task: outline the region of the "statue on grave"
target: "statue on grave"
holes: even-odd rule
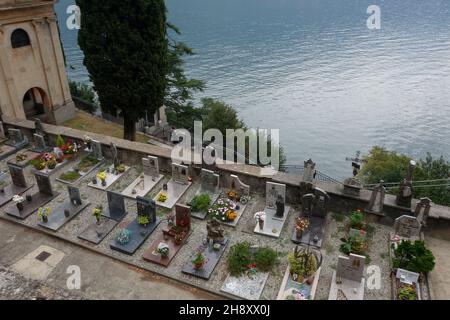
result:
[[[114,166],[115,169],[120,163],[118,158],[118,154],[116,145],[112,142],[110,146],[111,148],[112,155]]]
[[[397,195],[396,202],[398,206],[406,207],[409,208],[411,207],[412,195],[413,193],[412,178],[416,163],[415,161],[411,160],[408,169],[407,174],[405,178],[402,182],[399,189],[399,194]]]
[[[275,216],[279,218],[283,218],[285,209],[285,203],[283,197],[280,195],[278,195],[275,205],[276,205],[276,212]]]
[[[214,218],[207,223],[207,242],[209,243],[211,239],[213,240],[213,244],[218,243],[223,243],[224,239],[224,231],[220,224],[218,220]]]

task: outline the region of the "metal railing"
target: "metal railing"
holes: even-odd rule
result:
[[[280,167],[280,171],[282,171],[288,174],[293,175],[302,176],[304,171],[304,165],[284,165]],[[337,184],[341,184],[343,183],[334,178],[320,171],[316,170],[315,171],[315,179],[319,181],[327,182],[331,182]]]

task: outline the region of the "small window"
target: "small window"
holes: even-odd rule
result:
[[[28,46],[31,44],[30,41],[30,39],[27,32],[25,30],[21,29],[17,29],[12,33],[11,38],[11,40],[12,48],[18,48]]]

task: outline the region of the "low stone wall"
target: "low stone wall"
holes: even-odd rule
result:
[[[171,149],[148,144],[139,143],[94,133],[88,133],[84,131],[56,125],[42,124],[47,135],[48,142],[54,144],[58,135],[73,139],[83,140],[84,136],[88,135],[93,139],[100,141],[102,145],[102,150],[105,157],[111,157],[111,142],[117,146],[119,159],[129,166],[139,163],[143,157],[149,155],[158,156],[160,170],[170,174],[172,161],[171,156]],[[228,187],[231,175],[237,175],[243,183],[250,185],[252,192],[264,194],[266,182],[271,181],[286,184],[287,188],[287,202],[293,204],[299,204],[302,195],[307,192],[300,187],[301,177],[279,172],[272,176],[265,176],[261,174],[261,168],[243,164],[220,164],[209,168],[219,173],[222,187]],[[339,211],[345,213],[358,209],[363,209],[367,206],[371,194],[370,190],[362,190],[359,197],[354,197],[343,194],[342,185],[330,182],[317,182],[316,186],[330,194],[333,211]],[[450,208],[441,206],[433,205],[430,215],[428,226],[425,231],[434,236],[450,240]],[[404,214],[410,214],[412,212],[399,207],[395,204],[395,195],[386,195],[384,210],[386,216],[369,215],[372,221],[388,225],[392,225],[395,219]],[[34,123],[30,121],[4,118],[5,129],[9,127],[20,128],[25,135],[32,141],[34,130]],[[195,165],[190,167],[190,173],[194,178],[200,174],[201,166]],[[414,207],[418,200],[413,200]]]

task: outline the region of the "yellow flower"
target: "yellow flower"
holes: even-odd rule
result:
[[[104,171],[100,171],[102,172],[97,173],[97,178],[101,180],[102,181],[106,180],[107,175],[106,174]]]
[[[161,202],[165,202],[167,199],[168,198],[167,195],[161,192],[158,196],[158,201]]]

